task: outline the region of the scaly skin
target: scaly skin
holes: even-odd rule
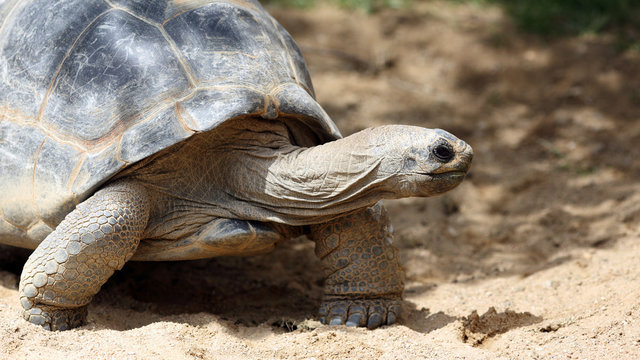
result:
[[[394,323],[399,315],[403,289],[403,272],[399,264],[397,249],[392,245],[393,237],[386,211],[380,203],[372,207],[338,218],[329,222],[311,227],[311,237],[316,243],[316,254],[321,260],[326,279],[325,284],[325,292],[319,313],[321,321],[330,325],[367,326],[370,330],[384,324],[389,325]]]
[[[149,216],[149,201],[144,187],[133,183],[115,183],[98,192],[86,201],[78,205],[38,247],[29,258],[22,273],[20,284],[20,297],[26,320],[50,330],[63,330],[79,326],[86,320],[86,306],[115,270],[121,269],[134,253],[138,245]]]

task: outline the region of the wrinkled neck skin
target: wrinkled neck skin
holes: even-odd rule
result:
[[[373,205],[381,199],[403,197],[391,184],[392,180],[401,169],[402,159],[384,149],[386,145],[377,141],[371,134],[372,130],[365,130],[347,138],[309,148],[291,147],[276,157],[273,162],[267,164],[264,193],[255,195],[262,201],[272,203],[279,207],[279,212],[284,210],[293,214],[305,213],[311,216],[334,216],[349,211]]]

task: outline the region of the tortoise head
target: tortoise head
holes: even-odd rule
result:
[[[387,189],[395,193],[396,197],[418,196],[425,197],[441,194],[454,188],[461,183],[470,167],[473,156],[473,150],[468,144],[442,129],[430,129],[412,126],[393,125],[380,128],[383,133],[378,135],[377,146],[381,159],[379,171],[387,184]]]

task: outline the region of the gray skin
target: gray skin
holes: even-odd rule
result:
[[[327,280],[319,317],[325,324],[375,327],[396,322],[404,287],[390,224],[380,200],[442,194],[461,183],[474,155],[467,144],[443,130],[394,125],[368,129],[344,138],[313,97],[313,89],[302,56],[288,33],[255,1],[169,1],[81,0],[60,2],[36,1],[7,1],[0,9],[0,223],[0,243],[35,250],[24,267],[19,285],[25,319],[54,331],[77,327],[85,321],[87,305],[109,277],[129,260],[185,260],[227,255],[240,256],[267,253],[288,238],[305,235],[314,241]]]

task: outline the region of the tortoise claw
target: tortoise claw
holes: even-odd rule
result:
[[[380,326],[381,325],[383,320],[382,316],[378,313],[375,313],[370,316],[368,321],[367,324],[367,328],[371,330],[376,328]]]
[[[351,327],[362,327],[366,326],[369,329],[374,329],[384,325],[390,325],[396,322],[397,317],[400,312],[400,299],[350,300],[339,299],[341,300],[331,300],[323,302],[320,311],[320,321],[327,325],[327,319],[331,319],[328,324],[332,326],[337,325],[345,325]]]
[[[392,312],[389,312],[387,315],[387,321],[386,325],[390,325],[394,323],[395,323],[396,319],[396,314]]]
[[[361,323],[363,322],[364,318],[362,315],[363,314],[352,314],[349,318],[345,324],[348,327],[355,327],[362,326]]]
[[[63,331],[78,327],[84,324],[87,314],[87,307],[85,306],[77,308],[63,308],[47,305],[36,305],[23,312],[23,318],[28,321],[36,325],[39,325],[47,330],[54,331]]]

